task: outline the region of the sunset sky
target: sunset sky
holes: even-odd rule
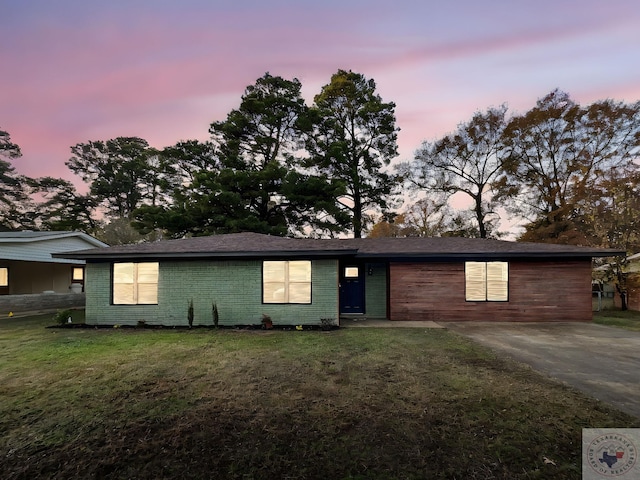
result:
[[[409,160],[423,140],[431,140],[450,131],[477,111],[506,102],[512,111],[523,112],[534,106],[536,100],[556,87],[568,92],[577,102],[586,103],[605,98],[634,102],[640,99],[640,2],[636,0],[454,0],[446,1],[370,0],[185,0],[179,1],[0,0],[0,125],[23,150],[23,158],[12,161],[18,173],[34,177],[55,176],[78,181],[64,165],[76,143],[126,136],[140,136],[159,149],[183,139],[207,139],[209,123],[220,120],[239,104],[244,88],[268,71],[273,75],[300,79],[308,103],[338,69],[353,70],[375,80],[383,100],[395,102],[399,134],[400,160]]]

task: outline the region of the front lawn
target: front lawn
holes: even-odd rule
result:
[[[640,312],[628,310],[624,311],[620,310],[603,310],[599,312],[594,312],[593,319],[594,323],[611,326],[619,327],[634,331],[640,331]]]
[[[640,421],[542,377],[527,368],[502,358],[447,330],[351,328],[328,332],[203,330],[47,329],[51,316],[24,319],[0,319],[0,471],[3,479],[67,478],[320,479],[519,479],[580,478],[581,432],[582,427],[640,427]]]

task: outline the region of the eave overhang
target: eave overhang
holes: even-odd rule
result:
[[[320,250],[280,251],[238,252],[183,252],[179,253],[171,252],[154,252],[142,253],[138,252],[124,253],[108,253],[104,252],[86,253],[55,254],[54,256],[64,258],[82,259],[88,262],[120,261],[164,260],[188,260],[243,259],[282,258],[329,258],[352,257],[357,254],[357,250],[353,250]]]
[[[454,261],[477,260],[531,260],[542,261],[546,259],[552,260],[567,259],[589,259],[599,257],[608,257],[620,255],[625,255],[624,251],[616,251],[606,252],[598,251],[590,252],[585,252],[479,252],[432,253],[434,254],[414,253],[359,253],[355,257],[361,259],[400,261],[408,262],[411,261]]]

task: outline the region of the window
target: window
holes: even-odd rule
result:
[[[465,279],[466,301],[508,301],[508,262],[465,262]]]
[[[113,304],[158,304],[158,276],[159,264],[150,262],[148,263],[115,263],[113,266]]]
[[[0,287],[8,287],[9,283],[8,272],[8,267],[0,267]]]
[[[82,267],[73,267],[72,272],[72,281],[81,282],[84,280],[84,268]]]
[[[305,260],[301,261],[263,261],[263,303],[286,303],[311,304],[311,261]]]
[[[359,276],[359,268],[356,266],[348,266],[350,267],[345,267],[344,272],[344,277],[347,278],[358,278]]]

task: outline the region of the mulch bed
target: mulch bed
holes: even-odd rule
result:
[[[138,330],[182,330],[186,331],[191,330],[214,330],[218,329],[225,330],[261,330],[306,331],[327,331],[338,330],[340,326],[302,325],[298,326],[292,325],[274,325],[270,328],[266,328],[260,324],[234,325],[221,325],[217,327],[210,325],[178,326],[151,325],[147,324],[141,325],[121,325],[117,324],[111,325],[93,325],[82,323],[67,323],[48,326],[45,328],[54,329],[115,329]]]

